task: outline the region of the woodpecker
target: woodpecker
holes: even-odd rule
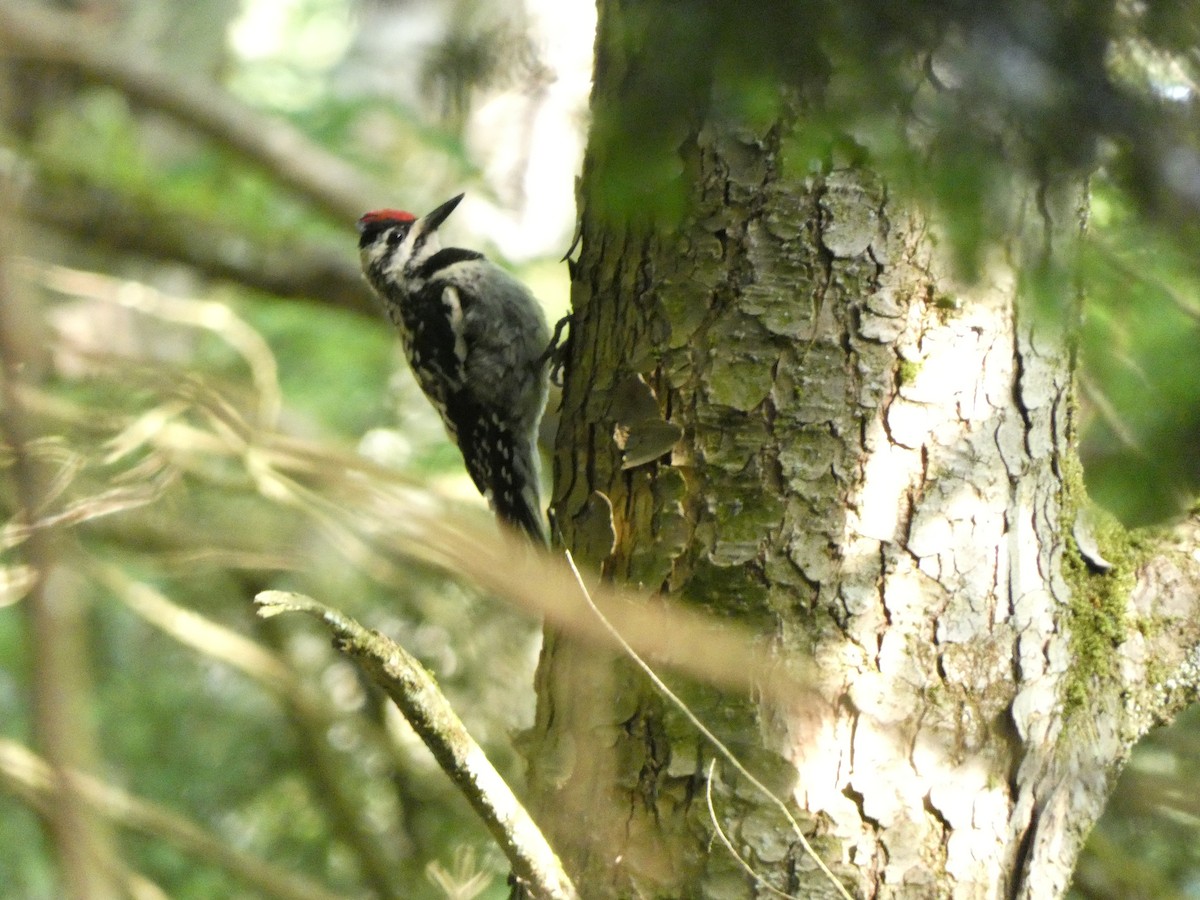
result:
[[[547,401],[550,333],[541,307],[526,286],[475,250],[440,246],[437,230],[463,199],[460,193],[421,218],[393,208],[369,212],[358,220],[360,262],[366,277],[400,335],[405,355],[422,390],[439,413],[447,431],[462,454],[468,473],[499,519],[543,545],[546,539],[539,496],[540,467],[535,436]]]

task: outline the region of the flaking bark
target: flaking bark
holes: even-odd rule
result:
[[[1197,565],[1179,554],[1138,557],[1115,531],[1100,549],[1120,559],[1109,571],[1090,569],[1072,535],[1083,498],[1073,446],[1071,319],[1077,304],[1066,284],[1058,322],[1034,315],[1024,296],[1026,279],[1069,251],[1080,230],[1081,185],[1013,185],[1014,232],[973,284],[957,284],[922,212],[891,197],[871,172],[848,168],[798,175],[782,141],[793,121],[754,131],[706,124],[682,141],[680,154],[693,187],[689,217],[668,235],[593,214],[597,147],[582,186],[583,247],[574,282],[573,338],[555,459],[554,512],[565,544],[606,576],[656,588],[763,632],[763,649],[782,661],[816,658],[824,702],[766,706],[693,686],[684,690],[695,711],[770,785],[792,800],[823,858],[857,895],[877,897],[1056,897],[1065,892],[1079,849],[1136,737],[1195,696]],[[709,749],[682,719],[613,656],[582,649],[551,634],[539,669],[539,714],[528,745],[535,806],[573,878],[593,896],[757,897],[763,891],[715,840],[703,798]],[[713,786],[721,827],[764,882],[798,897],[831,893],[764,799],[726,773]],[[622,84],[598,68],[597,99]]]

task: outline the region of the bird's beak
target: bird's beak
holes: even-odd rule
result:
[[[463,198],[465,194],[461,193],[444,203],[426,215],[422,221],[422,232],[427,234],[435,231],[454,210]]]

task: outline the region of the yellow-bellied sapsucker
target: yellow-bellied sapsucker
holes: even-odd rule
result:
[[[403,211],[386,209],[368,213],[358,221],[360,259],[365,275],[400,333],[405,353],[421,388],[438,411],[449,434],[459,448],[472,479],[500,520],[522,530],[538,543],[546,542],[539,492],[538,426],[547,400],[550,333],[542,310],[529,289],[477,251],[460,248],[441,248],[436,231],[460,202],[462,193],[420,218]]]

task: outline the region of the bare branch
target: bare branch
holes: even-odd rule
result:
[[[1140,621],[1154,624],[1146,629],[1130,629],[1125,641],[1123,671],[1127,683],[1144,690],[1129,690],[1125,696],[1126,708],[1135,737],[1141,737],[1152,727],[1173,721],[1176,716],[1200,697],[1200,514],[1194,513],[1171,528],[1155,536],[1146,548],[1147,554],[1130,592],[1128,612]]]
[[[400,709],[447,774],[471,804],[510,861],[515,875],[539,898],[574,898],[578,896],[556,855],[537,826],[466,729],[430,675],[418,661],[398,645],[378,632],[369,631],[347,616],[302,595],[269,590],[256,596],[260,616],[271,616],[290,611],[305,613],[326,622],[337,638],[341,649],[357,659]]]
[[[95,40],[95,27],[82,16],[67,15],[10,1],[0,6],[0,55],[73,69],[86,79],[121,90],[131,101],[171,116],[224,145],[234,149],[276,179],[306,197],[336,219],[352,222],[363,210],[377,206],[385,193],[364,179],[352,165],[321,148],[284,120],[268,117],[236,101],[217,85],[194,79],[187,79],[149,64],[144,56],[110,50],[110,43]]]
[[[314,300],[362,313],[374,315],[376,311],[351,250],[353,245],[349,238],[342,250],[290,239],[267,241],[260,235],[251,235],[222,224],[159,206],[148,198],[131,198],[75,176],[68,178],[43,170],[35,172],[14,195],[16,210],[29,221],[57,229],[93,244],[190,266],[206,276],[225,279],[278,296]]]

